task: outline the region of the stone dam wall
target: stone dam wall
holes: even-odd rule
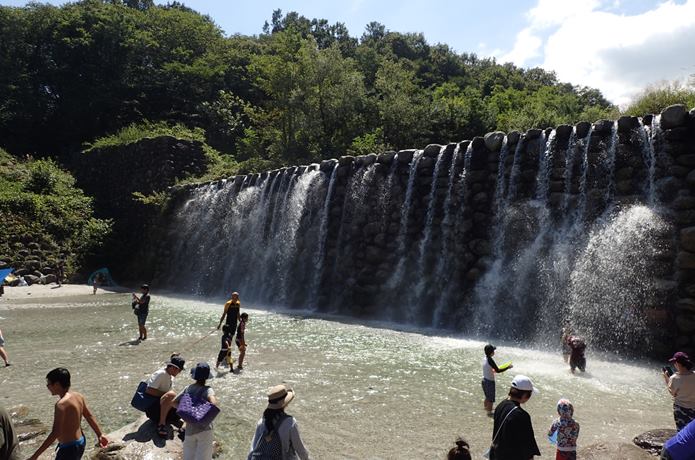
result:
[[[223,295],[237,289],[247,304],[301,308],[448,329],[468,334],[557,345],[562,324],[568,322],[599,348],[660,356],[674,349],[695,350],[695,111],[673,105],[657,116],[633,117],[509,133],[495,132],[459,143],[329,160],[213,182],[170,188],[171,200],[152,250],[157,262],[153,283],[199,295]],[[180,270],[190,274],[181,280]]]

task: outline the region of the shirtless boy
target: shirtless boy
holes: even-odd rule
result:
[[[81,459],[85,449],[86,442],[84,434],[81,428],[81,420],[83,416],[97,436],[100,446],[104,447],[108,444],[108,440],[103,434],[95,418],[89,409],[83,396],[79,393],[69,391],[71,383],[69,370],[62,368],[57,368],[46,374],[47,388],[51,394],[59,397],[59,401],[55,404],[53,428],[45,441],[28,460],[35,460],[57,440],[58,444],[55,460],[77,460]]]

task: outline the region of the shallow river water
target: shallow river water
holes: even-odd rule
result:
[[[244,309],[249,313],[247,362],[241,374],[222,373],[210,381],[223,407],[215,425],[215,436],[221,443],[225,460],[245,458],[255,425],[265,406],[265,388],[284,381],[295,388],[297,396],[287,410],[298,419],[302,435],[314,458],[394,459],[399,458],[426,459],[444,458],[456,435],[463,434],[470,442],[475,459],[488,447],[493,424],[482,409],[481,366],[483,342],[438,336],[435,331],[407,331],[390,329],[386,324],[359,325],[346,318],[313,317],[295,313],[272,313],[254,309]],[[138,345],[130,344],[138,332],[127,293],[55,299],[16,306],[0,303],[0,322],[14,366],[0,369],[0,403],[7,407],[25,403],[33,415],[50,425],[54,400],[45,389],[45,374],[54,367],[63,366],[71,370],[74,390],[83,392],[105,431],[111,431],[138,418],[139,413],[128,405],[136,384],[162,365],[173,350],[183,353],[188,366],[204,359],[213,365],[219,346],[219,332],[205,336],[214,329],[221,313],[221,302],[161,296],[154,292],[149,321],[149,340]],[[497,363],[513,360],[514,369],[497,377],[497,401],[502,399],[515,372],[530,375],[541,391],[525,407],[532,417],[536,436],[544,458],[553,458],[553,450],[544,435],[556,415],[555,404],[561,396],[574,402],[576,419],[581,425],[580,446],[602,441],[628,440],[647,429],[673,426],[671,404],[656,363],[622,363],[613,358],[600,359],[588,352],[588,372],[584,375],[571,375],[558,353],[498,344]],[[174,380],[177,391],[191,381],[187,371]]]

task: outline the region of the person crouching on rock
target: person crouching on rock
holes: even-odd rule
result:
[[[146,394],[159,398],[159,404],[153,404],[145,411],[148,418],[157,424],[157,434],[163,438],[168,438],[169,434],[169,425],[173,425],[180,429],[183,425],[183,422],[177,414],[174,405],[174,400],[177,394],[172,389],[173,384],[172,380],[184,369],[185,361],[178,353],[174,353],[165,367],[153,373],[146,382],[147,385]]]

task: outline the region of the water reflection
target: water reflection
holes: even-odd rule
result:
[[[298,419],[305,441],[316,458],[336,458],[335,452],[346,458],[404,458],[442,458],[457,433],[467,435],[476,456],[488,446],[492,424],[482,409],[482,393],[480,389],[482,342],[355,324],[346,319],[306,317],[247,310],[251,320],[247,329],[247,365],[241,374],[221,373],[210,382],[224,407],[214,430],[224,449],[223,458],[241,458],[246,454],[258,418],[265,407],[265,387],[284,381],[296,388],[297,396],[289,411]],[[127,295],[118,294],[53,303],[48,307],[29,305],[2,311],[2,326],[15,365],[0,372],[0,394],[4,406],[29,405],[32,415],[50,423],[54,400],[45,389],[44,376],[52,367],[64,366],[72,370],[74,389],[84,392],[104,428],[110,431],[134,420],[138,414],[128,403],[138,382],[162,365],[172,351],[182,352],[189,364],[204,360],[214,362],[220,341],[217,333],[205,337],[216,326],[222,304],[158,296],[154,291],[149,323],[151,333],[147,341],[136,345],[137,329]],[[647,429],[672,426],[670,402],[654,363],[630,364],[588,356],[588,373],[582,377],[569,374],[559,354],[499,345],[498,360],[514,360],[515,372],[530,375],[542,391],[528,405],[544,457],[553,455],[543,436],[555,415],[555,402],[561,397],[572,399],[581,428],[580,446],[599,441],[627,440]],[[498,401],[513,377],[514,372],[498,375]],[[190,381],[186,372],[174,382],[178,390]]]

